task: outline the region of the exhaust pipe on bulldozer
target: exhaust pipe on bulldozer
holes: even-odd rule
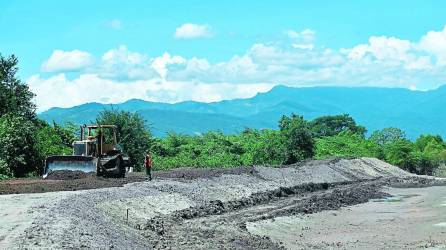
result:
[[[51,156],[46,158],[45,165],[45,169],[44,173],[43,178],[46,178],[52,171],[63,170],[76,171],[80,171],[88,173],[93,172],[97,172],[98,160],[97,158],[89,156],[80,156],[74,155],[72,156]]]

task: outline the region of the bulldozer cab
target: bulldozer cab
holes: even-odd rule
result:
[[[97,156],[110,155],[116,153],[117,149],[117,141],[116,134],[117,126],[113,125],[85,125],[81,127],[81,138],[80,143],[87,145],[86,155],[91,156]]]

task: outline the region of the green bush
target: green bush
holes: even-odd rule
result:
[[[235,139],[242,148],[244,153],[241,155],[242,165],[277,165],[281,164],[286,161],[286,154],[285,139],[279,131],[267,129],[258,131],[260,130],[246,129],[240,136],[236,136]]]
[[[71,133],[71,132],[56,124],[51,126],[46,123],[42,123],[42,127],[38,128],[35,136],[36,142],[36,147],[40,154],[42,158],[54,155],[72,155],[72,150],[71,145],[74,139],[72,135],[70,139],[64,137]],[[70,142],[68,145],[68,140]]]
[[[385,160],[389,163],[398,166],[403,169],[413,173],[417,173],[417,166],[420,160],[420,155],[416,152],[414,144],[408,140],[402,139],[390,144],[384,145]]]
[[[23,117],[10,114],[0,116],[0,158],[2,161],[3,169],[9,169],[9,171],[5,170],[1,170],[3,175],[21,177],[30,172],[39,170],[39,154],[38,149],[34,146],[36,145],[35,132],[35,124],[31,121]]]
[[[279,123],[279,128],[282,136],[285,138],[284,142],[286,150],[286,158],[284,162],[286,164],[292,164],[305,159],[310,158],[314,156],[314,140],[312,134],[310,130],[310,124],[301,116],[293,114],[289,117],[283,115]]]
[[[315,158],[320,159],[336,156],[337,157],[379,157],[379,146],[375,142],[365,139],[362,135],[354,133],[350,131],[344,131],[334,136],[324,137],[316,139],[316,151]]]
[[[6,179],[12,177],[13,175],[13,174],[5,160],[0,158],[0,180]]]

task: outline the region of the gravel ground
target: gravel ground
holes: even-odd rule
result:
[[[63,193],[50,193],[36,194],[14,195],[4,195],[0,196],[0,249],[6,249],[17,248],[18,242],[22,241],[24,232],[27,228],[31,227],[36,220],[46,213],[50,207],[54,207],[59,200],[69,197],[72,192],[65,192]]]
[[[441,186],[422,188],[385,188],[384,191],[392,195],[388,198],[375,200],[365,203],[334,210],[328,210],[314,214],[302,214],[279,217],[247,223],[247,228],[250,233],[260,236],[268,237],[275,242],[280,242],[289,249],[446,249],[446,186]]]
[[[337,159],[322,161],[312,161],[294,165],[276,168],[257,166],[259,167],[227,169],[183,169],[166,172],[160,172],[153,182],[144,181],[129,183],[122,182],[123,187],[117,187],[71,192],[57,192],[41,194],[48,197],[37,198],[37,203],[28,202],[37,194],[4,195],[0,197],[0,208],[13,206],[20,202],[23,213],[32,212],[33,216],[26,217],[26,222],[1,240],[7,229],[0,229],[0,246],[10,249],[159,249],[213,249],[217,248],[236,249],[282,249],[284,245],[265,236],[251,234],[246,228],[247,223],[297,214],[313,213],[329,209],[334,209],[365,202],[373,198],[381,198],[387,195],[380,190],[384,185],[417,186],[443,185],[445,180],[414,176],[386,163],[370,158],[359,159]],[[11,221],[11,216],[0,219],[1,227]],[[45,198],[52,201],[45,204]],[[118,180],[106,180],[113,183]]]

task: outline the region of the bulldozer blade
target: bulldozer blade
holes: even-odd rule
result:
[[[86,173],[93,172],[97,172],[97,161],[94,157],[86,156],[51,156],[46,158],[45,165],[45,169],[44,173],[43,178],[45,178],[53,171],[62,170],[77,171],[88,172]]]

